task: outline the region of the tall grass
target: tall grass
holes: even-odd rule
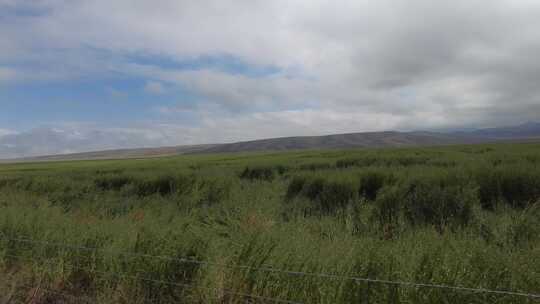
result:
[[[298,272],[317,273],[401,281],[540,293],[540,189],[539,144],[505,145],[495,145],[383,150],[329,151],[189,156],[159,159],[0,165],[0,295],[17,302],[50,303],[71,303],[69,299],[43,292],[43,288],[87,298],[99,303],[262,303],[237,294],[248,294],[308,303],[533,303],[526,298],[382,284],[256,270],[270,267]],[[207,264],[187,262],[183,259],[212,262]],[[20,239],[32,239],[38,243],[21,242]]]

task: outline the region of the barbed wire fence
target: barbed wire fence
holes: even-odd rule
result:
[[[215,291],[224,294],[237,297],[247,298],[269,302],[291,304],[302,304],[298,302],[250,294],[237,292],[221,288],[219,289],[196,285],[192,282],[188,283],[183,283],[157,279],[120,272],[110,272],[100,271],[83,267],[70,265],[65,265],[65,268],[72,270],[88,271],[92,273],[107,277],[111,277],[119,279],[129,279],[162,285],[192,289],[202,289],[208,291]],[[37,259],[28,258],[21,255],[4,254],[4,256],[20,260],[24,260],[30,262],[35,262]],[[56,265],[55,259],[47,261],[41,261],[42,265],[45,264]],[[72,298],[76,298],[76,296],[52,291],[52,292]],[[46,288],[43,292],[49,292]],[[25,287],[31,287],[33,286],[27,285]]]
[[[388,285],[407,288],[424,288],[444,290],[451,292],[486,294],[524,298],[534,301],[540,301],[540,294],[507,290],[499,290],[429,283],[358,277],[329,273],[321,273],[297,271],[275,268],[269,265],[258,267],[199,260],[192,257],[176,257],[98,248],[24,238],[8,237],[0,234],[0,240],[26,244],[33,246],[44,246],[55,247],[72,251],[100,252],[110,254],[117,254],[124,257],[152,259],[187,264],[193,264],[201,266],[242,270],[250,272],[258,272],[275,273],[297,277],[306,277]],[[131,280],[187,289],[198,289],[244,299],[249,303],[256,301],[268,303],[303,304],[292,300],[269,297],[254,294],[238,292],[222,288],[215,288],[197,285],[192,282],[177,282],[147,277],[139,274],[144,274],[144,270],[136,270],[137,275],[120,272],[108,272],[71,265],[63,265],[70,270],[88,271],[106,277]],[[86,297],[71,294],[39,286],[33,286],[24,283],[21,287],[32,289],[38,293],[51,294],[76,301],[76,303],[93,303],[94,301]],[[44,265],[48,264],[55,265],[54,258],[47,261],[41,261],[34,257],[30,258],[20,255],[6,253],[2,256],[29,262],[38,262]],[[0,304],[11,304],[9,299]]]

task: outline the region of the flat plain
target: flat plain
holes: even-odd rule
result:
[[[141,159],[25,163],[0,165],[0,303],[80,303],[84,301],[96,303],[366,303],[534,303],[536,299],[526,296],[384,283],[369,280],[404,282],[540,294],[540,144],[532,142],[386,149],[318,150],[296,152],[207,154]]]

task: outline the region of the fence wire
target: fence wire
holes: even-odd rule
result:
[[[2,239],[14,242],[25,243],[33,245],[52,246],[65,249],[107,253],[133,257],[154,259],[182,263],[195,264],[203,266],[243,270],[248,271],[256,271],[274,273],[279,273],[292,276],[309,277],[338,280],[343,280],[400,286],[411,288],[423,288],[440,289],[461,292],[479,293],[520,297],[524,297],[535,300],[540,300],[540,294],[503,290],[497,290],[482,288],[478,288],[429,283],[423,283],[394,280],[389,280],[373,278],[366,278],[327,273],[320,273],[297,271],[268,267],[257,267],[244,265],[230,264],[198,260],[190,257],[174,257],[122,251],[111,250],[45,241],[41,241],[23,238],[12,238],[4,236],[0,236]],[[243,294],[236,294],[236,295],[255,299],[266,300],[281,303],[289,303],[298,304],[298,302],[263,297],[255,295]],[[164,284],[172,283],[174,282],[155,281]]]
[[[71,265],[63,265],[63,267],[73,270],[85,271],[99,275],[121,279],[132,279],[132,280],[176,287],[191,289],[200,289],[208,291],[215,292],[230,296],[276,303],[293,304],[303,304],[300,302],[292,301],[246,293],[242,293],[221,288],[212,288],[193,284],[193,282],[187,283],[182,283],[158,279],[150,278],[143,276],[134,275],[121,272],[110,272],[100,271],[83,267]],[[37,259],[25,257],[20,255],[4,254],[5,257],[8,257],[21,260],[25,260],[29,262],[38,262],[42,264],[58,265],[53,261],[38,261]],[[47,290],[60,295],[64,295],[76,298],[75,296],[52,290]],[[33,286],[28,285],[29,288],[33,288]]]

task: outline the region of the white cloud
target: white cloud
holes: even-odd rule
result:
[[[330,134],[356,132],[360,129],[367,131],[372,131],[384,129],[393,129],[401,123],[400,117],[388,114],[368,115],[356,112],[342,112],[330,110],[292,110],[286,111],[253,113],[249,115],[235,116],[223,118],[205,118],[202,125],[197,131],[204,138],[211,137],[214,141],[221,142],[225,141],[229,142],[234,141],[300,135],[321,135],[321,130],[325,130],[324,134]],[[292,135],[290,130],[295,130]]]
[[[155,131],[156,122],[135,128],[140,135],[120,138],[130,138],[136,144],[159,144],[161,136],[172,143],[207,142],[277,136],[379,130],[390,128],[427,128],[516,123],[540,118],[540,62],[536,59],[540,50],[540,2],[527,0],[460,0],[448,2],[425,0],[398,1],[248,0],[225,2],[218,0],[184,1],[168,0],[158,1],[59,1],[53,0],[40,2],[3,0],[0,6],[39,11],[34,15],[0,19],[0,82],[48,80],[63,81],[89,75],[141,77],[145,81],[144,90],[153,94],[170,93],[180,88],[196,96],[197,104],[186,108],[185,104],[154,107],[170,123],[173,115],[191,115],[197,119],[189,129],[177,122],[160,126],[171,130]],[[204,56],[218,56],[226,54],[252,67],[273,66],[277,73],[256,76],[208,67],[192,70],[152,65],[151,60],[145,65],[128,60],[130,55],[159,56],[175,61],[186,61]],[[151,139],[142,135],[145,127],[156,136]],[[175,136],[180,127],[184,137]]]
[[[166,92],[166,89],[162,83],[154,81],[150,81],[145,84],[144,90],[149,93],[158,95],[163,94]]]
[[[64,124],[62,125],[50,126],[37,128],[27,131],[0,137],[0,158],[7,158],[66,153],[71,153],[104,149],[145,147],[165,145],[170,139],[158,128],[152,128],[148,126],[127,128],[125,127],[101,127],[96,125],[74,124]]]
[[[14,81],[17,77],[17,73],[14,69],[3,67],[0,66],[0,84]]]
[[[17,132],[11,130],[5,129],[0,129],[0,137],[2,137],[8,135],[16,134]]]
[[[229,142],[252,139],[289,136],[291,129],[295,130],[295,135],[315,135],[320,134],[320,126],[329,133],[338,133],[355,132],[359,128],[369,131],[384,129],[391,129],[399,125],[401,121],[399,117],[385,114],[377,115],[366,115],[358,113],[345,113],[326,110],[308,110],[306,111],[286,111],[253,113],[246,115],[230,115],[226,117],[217,117],[213,115],[203,117],[201,124],[192,126],[175,123],[155,123],[133,124],[129,126],[106,127],[90,124],[67,123],[58,125],[38,128],[0,138],[0,158],[20,157],[89,151],[122,148],[131,148]]]
[[[112,63],[88,53],[87,47],[111,51],[115,54],[150,54],[167,55],[179,60],[203,55],[230,54],[248,62],[262,65],[273,64],[283,68],[298,67],[311,77],[318,80],[317,87],[323,87],[328,94],[323,96],[313,93],[322,101],[336,103],[341,99],[358,99],[358,90],[375,93],[394,87],[422,85],[422,82],[457,76],[477,77],[489,72],[494,78],[479,90],[490,90],[505,80],[520,87],[523,79],[514,79],[504,71],[510,71],[518,76],[528,71],[534,76],[538,76],[536,65],[531,63],[540,47],[536,29],[540,26],[540,4],[529,1],[494,0],[488,4],[478,0],[435,4],[426,0],[409,1],[405,4],[388,1],[347,1],[339,2],[317,1],[238,1],[230,3],[214,0],[191,2],[170,0],[157,2],[119,0],[114,2],[98,0],[94,1],[47,1],[37,7],[50,9],[47,14],[2,24],[0,31],[11,51],[0,51],[0,55],[13,60],[15,56],[48,58],[57,67],[42,77],[65,73],[109,71],[110,68],[124,70],[125,66]],[[212,97],[223,97],[227,99],[242,99],[243,86],[258,87],[253,99],[274,98],[274,82],[245,79],[239,82],[228,77],[196,73],[184,75],[184,81]],[[147,83],[149,91],[160,92],[161,88],[158,83]],[[295,99],[295,91],[285,96],[276,96],[282,99]],[[54,50],[77,50],[67,56],[64,52],[55,54]],[[364,99],[356,102],[370,103],[370,95]],[[35,75],[36,71],[27,70],[22,72]],[[72,67],[61,71],[57,66]],[[206,83],[201,81],[202,76],[207,77]],[[253,93],[248,87],[245,92]],[[453,91],[459,93],[460,87]],[[25,2],[26,7],[33,6]]]
[[[107,89],[106,87],[106,92],[114,99],[125,99],[128,97],[128,93],[124,91],[112,87],[108,87]]]

